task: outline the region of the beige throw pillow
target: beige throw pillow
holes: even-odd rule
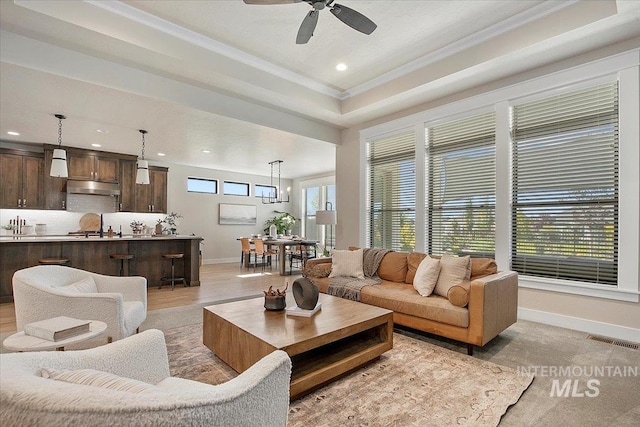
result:
[[[363,265],[363,249],[353,250],[354,251],[346,250],[331,250],[332,268],[329,277],[347,277],[364,278]]]
[[[41,373],[42,377],[54,380],[77,384],[85,385],[138,394],[143,393],[164,393],[163,390],[151,384],[133,379],[120,376],[106,372],[90,369],[69,370],[65,369],[42,368]]]
[[[426,297],[431,295],[436,285],[441,268],[439,260],[426,256],[421,262],[418,267],[413,280],[413,286],[418,292],[422,296]]]
[[[81,280],[65,286],[58,287],[59,290],[76,293],[98,293],[97,286],[94,280],[91,276],[89,276]]]
[[[468,268],[470,261],[470,256],[460,257],[454,257],[445,253],[440,260],[441,269],[436,286],[434,290],[434,294],[447,297],[448,292],[451,287],[458,284],[467,278]]]

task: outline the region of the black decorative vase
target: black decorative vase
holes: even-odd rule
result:
[[[319,296],[319,289],[312,281],[306,278],[300,278],[295,280],[292,287],[294,298],[298,307],[307,310],[313,310],[317,304]]]
[[[286,299],[284,295],[278,296],[279,295],[270,296],[265,296],[265,301],[264,306],[266,310],[275,311],[280,311],[285,309],[286,305]]]

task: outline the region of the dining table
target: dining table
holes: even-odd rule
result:
[[[286,250],[288,247],[301,245],[304,246],[317,246],[318,241],[299,238],[274,238],[276,239],[263,238],[264,244],[269,248],[273,246],[278,247],[279,257],[279,264],[278,262],[279,273],[281,276],[288,275],[286,268]],[[253,238],[251,238],[249,243],[253,244]],[[247,266],[247,258],[245,258],[245,266]]]

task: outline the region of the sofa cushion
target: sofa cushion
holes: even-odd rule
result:
[[[312,278],[317,278],[328,277],[330,274],[332,269],[332,265],[329,261],[325,263],[321,263],[305,266],[302,271],[302,276]]]
[[[81,369],[75,370],[61,369],[57,369],[45,367],[41,369],[41,374],[43,378],[66,382],[70,383],[98,387],[113,390],[139,394],[140,393],[164,393],[162,390],[151,384],[129,378],[123,377],[107,372],[90,369]]]
[[[414,252],[407,255],[407,274],[404,281],[408,284],[413,284],[414,279],[417,269],[421,262],[427,255],[423,253]]]
[[[471,258],[471,274],[470,278],[473,279],[484,277],[493,274],[497,273],[497,265],[494,259],[486,258]]]
[[[466,328],[469,326],[469,316],[468,309],[454,306],[445,298],[434,295],[427,297],[421,298],[412,286],[402,283],[383,281],[382,284],[374,286],[365,286],[361,292],[361,302],[392,310],[396,312],[414,316],[459,327]]]
[[[431,295],[436,285],[441,267],[440,266],[440,261],[436,259],[426,256],[419,265],[413,281],[413,286],[421,296],[426,297]]]
[[[364,278],[363,265],[363,250],[361,249],[352,251],[346,250],[331,250],[332,264],[332,269],[329,277],[349,277]]]
[[[441,268],[439,277],[434,292],[437,295],[447,297],[448,292],[451,287],[459,283],[463,280],[467,279],[470,260],[470,256],[460,257],[454,257],[445,253],[440,260]]]
[[[87,276],[81,280],[67,285],[58,287],[57,289],[69,292],[78,293],[97,293],[98,291],[97,286],[92,276]]]
[[[470,286],[471,282],[465,280],[451,287],[448,292],[447,297],[450,303],[456,306],[461,307],[466,307],[469,301],[469,294]]]
[[[396,282],[404,282],[407,274],[407,252],[388,252],[383,258],[377,270],[377,274],[381,279]]]

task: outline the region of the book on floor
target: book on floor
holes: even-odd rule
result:
[[[89,332],[90,332],[90,321],[71,318],[63,316],[53,318],[26,324],[24,330],[25,334],[52,341],[59,341]]]
[[[295,305],[286,309],[286,311],[287,315],[303,317],[311,317],[321,309],[321,303],[317,303],[316,307],[315,308],[310,310],[302,309]]]

